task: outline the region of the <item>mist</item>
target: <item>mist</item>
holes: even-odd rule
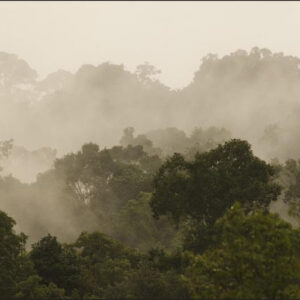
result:
[[[300,26],[300,5],[295,2],[275,3],[230,1],[226,3],[202,1],[146,2],[127,1],[114,3],[85,1],[73,2],[0,2],[0,298],[11,299],[224,299],[238,298],[269,299],[277,298],[296,299],[300,297],[300,253],[300,46],[296,44],[294,30]]]
[[[267,49],[254,48],[250,51],[238,50],[221,57],[211,54],[205,55],[192,80],[185,88],[174,90],[161,83],[157,78],[160,70],[148,63],[143,63],[136,68],[135,72],[128,72],[123,66],[105,62],[99,65],[83,65],[74,73],[60,70],[47,76],[44,80],[37,80],[37,73],[22,59],[13,54],[1,52],[1,140],[13,139],[16,145],[24,146],[31,151],[44,147],[52,147],[60,155],[79,149],[83,143],[91,141],[97,143],[102,147],[117,145],[124,128],[131,126],[140,134],[162,128],[175,127],[189,134],[196,127],[208,128],[212,126],[223,127],[229,130],[234,137],[240,137],[250,141],[258,155],[265,159],[278,158],[282,160],[289,158],[297,158],[298,146],[296,141],[298,128],[297,118],[299,90],[299,58],[281,53],[273,53]]]
[[[73,73],[61,69],[49,75],[44,80],[38,80],[37,72],[23,59],[14,54],[0,52],[1,98],[1,125],[0,140],[13,139],[13,147],[10,155],[1,159],[2,175],[11,175],[25,184],[34,184],[38,174],[43,173],[54,166],[55,159],[60,158],[69,153],[78,151],[83,144],[90,142],[97,144],[103,149],[119,145],[127,146],[129,142],[121,142],[124,128],[133,128],[130,144],[137,145],[142,144],[146,152],[166,157],[176,152],[186,153],[196,145],[195,151],[205,151],[231,138],[239,138],[249,141],[256,155],[269,162],[276,157],[282,164],[288,159],[299,159],[299,124],[298,119],[300,88],[299,58],[278,53],[273,53],[268,49],[254,47],[251,51],[237,50],[222,57],[212,54],[204,56],[191,82],[183,88],[174,90],[160,82],[157,77],[162,71],[148,63],[141,63],[134,72],[127,71],[124,66],[105,62],[99,65],[85,64]],[[52,195],[50,200],[25,205],[35,207],[30,213],[43,214],[43,221],[49,225],[47,220],[54,220],[57,234],[64,225],[67,209],[56,210],[59,197]],[[11,200],[2,204],[26,228],[23,223],[25,210]],[[76,233],[81,231],[80,225]],[[209,147],[209,141],[214,141]]]

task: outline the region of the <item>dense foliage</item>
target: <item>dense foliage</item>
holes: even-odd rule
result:
[[[218,220],[216,226],[219,233],[218,242],[216,247],[207,251],[202,255],[194,257],[191,265],[186,270],[186,280],[193,297],[197,298],[214,299],[257,299],[300,298],[299,280],[300,270],[300,231],[292,229],[291,225],[281,220],[277,216],[256,211],[247,216],[241,206],[237,204],[226,212],[225,216]]]
[[[172,90],[155,78],[161,72],[147,63],[137,66],[136,72],[130,72],[122,65],[103,63],[97,66],[83,65],[74,74],[60,70],[39,81],[36,71],[16,55],[0,52],[0,116],[1,124],[0,159],[0,299],[242,299],[300,299],[300,204],[299,115],[300,81],[299,58],[253,47],[250,51],[238,50],[222,57],[212,54],[205,56],[192,81],[181,90]],[[124,128],[123,134],[117,146],[117,138]]]
[[[4,212],[0,210],[0,299],[145,299],[242,298],[255,299],[300,298],[300,231],[277,215],[270,213],[270,205],[280,196],[290,205],[295,217],[299,216],[297,209],[299,169],[298,162],[289,159],[283,166],[275,162],[269,164],[254,155],[248,142],[241,140],[233,139],[206,151],[200,148],[196,152],[183,150],[171,155],[147,142],[147,137],[134,137],[132,129],[126,129],[120,145],[105,150],[92,143],[83,145],[80,151],[68,154],[55,161],[53,168],[40,175],[34,184],[24,184],[10,176],[0,178],[0,196],[14,204],[20,198],[24,217],[35,213],[33,209],[28,211],[32,199],[39,199],[39,218],[31,221],[25,229],[35,233],[30,246],[24,233],[17,234],[13,227],[17,225],[18,231],[23,231],[23,224],[19,225]],[[38,227],[46,216],[53,218],[48,228]],[[280,191],[284,180],[289,183]],[[65,239],[63,231],[71,233]],[[56,207],[53,212],[46,207]],[[65,221],[55,222],[63,217]]]
[[[272,200],[276,200],[280,192],[280,186],[270,180],[274,172],[272,167],[253,155],[250,146],[247,142],[239,140],[232,140],[208,152],[196,154],[194,161],[186,161],[183,156],[179,154],[175,154],[163,164],[157,173],[154,179],[154,190],[150,205],[152,208],[155,216],[170,214],[177,224],[183,219],[193,226],[189,229],[188,238],[195,241],[189,241],[189,247],[195,247],[199,250],[208,246],[211,233],[211,228],[215,221],[219,218],[233,205],[234,201],[238,201],[249,210],[256,208],[266,209]]]

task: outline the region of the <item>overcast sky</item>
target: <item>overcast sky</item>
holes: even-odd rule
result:
[[[300,2],[199,2],[129,2],[59,2],[8,2],[0,1],[0,51],[14,53],[28,62],[42,77],[61,68],[74,72],[84,63],[97,65],[103,62],[123,63],[126,69],[133,71],[137,65],[147,61],[162,70],[161,81],[173,88],[181,88],[190,82],[204,55],[211,53],[216,53],[222,56],[238,49],[248,50],[255,46],[268,48],[274,52],[282,52],[300,57],[299,29],[300,25]]]

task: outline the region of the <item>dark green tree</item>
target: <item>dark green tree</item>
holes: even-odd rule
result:
[[[139,262],[143,257],[136,251],[126,247],[119,242],[111,239],[104,234],[96,232],[92,233],[83,232],[79,237],[74,245],[77,250],[80,257],[83,261],[82,275],[83,291],[83,298],[89,297],[100,298],[104,297],[105,290],[124,280],[130,270],[136,268]]]
[[[40,276],[36,275],[32,275],[27,278],[23,281],[18,284],[17,289],[18,291],[15,296],[16,299],[66,299],[64,289],[58,288],[52,281],[51,283],[47,285],[42,283],[42,279]]]
[[[0,298],[8,299],[13,297],[17,290],[17,286],[18,282],[22,281],[27,276],[31,275],[33,271],[32,266],[29,261],[25,250],[26,236],[22,233],[18,235],[14,232],[13,227],[15,225],[15,221],[4,212],[0,211]]]
[[[30,257],[39,276],[43,279],[43,283],[48,284],[52,283],[56,284],[59,288],[63,288],[66,292],[67,295],[71,295],[73,290],[80,286],[81,276],[81,263],[74,249],[67,245],[61,245],[54,236],[49,234],[33,245],[30,253]]]
[[[267,214],[257,211],[247,214],[237,202],[223,217],[216,222],[216,229],[219,233],[218,244],[214,249],[209,249],[201,255],[196,255],[186,272],[186,283],[193,298],[218,299],[298,299],[300,295],[299,281],[300,277],[300,232],[274,214]]]
[[[161,272],[151,264],[146,262],[140,264],[138,269],[129,271],[127,278],[113,287],[106,290],[105,298],[114,299],[188,299],[188,291],[181,279],[180,275],[173,271]]]
[[[187,222],[187,224],[196,223],[197,227],[197,232],[210,230],[215,221],[223,215],[227,209],[231,207],[235,201],[239,201],[243,206],[249,210],[259,207],[266,211],[271,201],[276,200],[280,192],[280,188],[278,184],[271,182],[271,178],[274,173],[273,167],[253,155],[249,144],[245,141],[234,139],[208,152],[196,154],[194,161],[186,161],[181,154],[175,154],[164,163],[157,173],[154,179],[154,192],[150,203],[155,217],[163,215],[171,215],[177,224],[181,221]]]

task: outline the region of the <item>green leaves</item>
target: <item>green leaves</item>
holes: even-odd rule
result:
[[[80,261],[74,250],[70,247],[61,245],[56,238],[50,235],[48,235],[35,244],[33,244],[33,247],[30,253],[30,257],[39,276],[43,279],[43,283],[49,284],[54,283],[60,288],[65,288],[66,294],[70,295],[74,289],[80,285]]]
[[[82,259],[81,272],[81,277],[82,289],[84,292],[97,298],[103,297],[104,291],[111,286],[113,286],[122,281],[126,277],[129,270],[135,267],[140,259],[140,255],[135,251],[126,247],[119,242],[111,239],[105,235],[97,232],[90,233],[83,232],[79,237],[74,245],[80,258]]]
[[[151,201],[151,206],[155,216],[164,215],[170,213],[177,223],[180,218],[191,217],[206,224],[212,224],[236,201],[241,202],[244,206],[249,208],[258,207],[266,208],[272,200],[276,199],[280,192],[279,186],[270,182],[273,171],[272,167],[253,155],[250,146],[247,142],[239,140],[232,140],[206,153],[196,154],[195,159],[190,162],[186,161],[181,154],[175,154],[163,164],[154,179],[154,192]]]
[[[33,271],[27,257],[25,253],[25,245],[27,237],[22,233],[18,235],[13,231],[13,226],[15,225],[15,221],[4,213],[5,212],[0,211],[0,298],[12,298],[16,291],[18,281],[29,275]]]
[[[154,216],[171,215],[176,224],[185,224],[186,231],[185,245],[187,249],[200,252],[213,243],[211,231],[214,223],[219,218],[232,206],[235,201],[239,201],[248,211],[257,208],[266,210],[271,201],[275,200],[280,192],[280,187],[271,181],[274,171],[271,166],[253,155],[249,144],[245,141],[234,139],[208,152],[196,154],[193,161],[186,161],[181,154],[175,154],[164,163],[157,173],[154,179],[154,191],[150,203]]]
[[[42,278],[36,275],[32,275],[25,280],[19,283],[17,289],[18,287],[18,291],[15,296],[16,299],[66,299],[64,289],[62,289],[58,288],[52,281],[50,284],[46,285],[42,283]]]
[[[300,292],[294,283],[300,276],[300,258],[299,253],[300,231],[292,229],[291,225],[281,220],[277,216],[256,211],[247,216],[239,204],[235,204],[215,225],[220,233],[219,242],[215,248],[207,251],[202,255],[195,256],[193,264],[186,271],[186,281],[190,291],[195,298],[212,298],[216,299],[233,298],[277,299],[286,297],[290,298]]]

